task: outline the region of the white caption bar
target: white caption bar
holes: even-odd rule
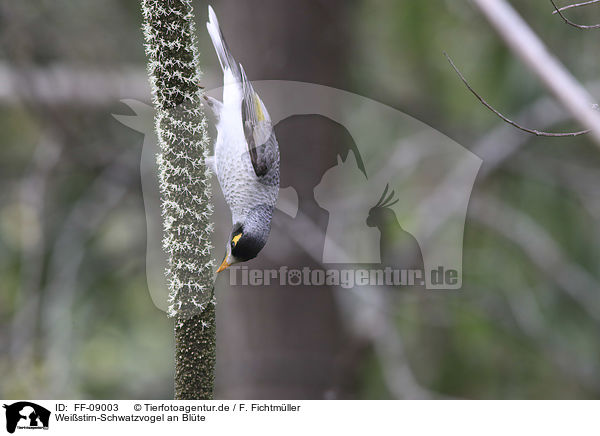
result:
[[[21,436],[32,434],[39,436],[70,435],[142,434],[147,435],[186,434],[218,434],[303,435],[311,433],[323,434],[366,435],[380,432],[428,435],[499,435],[514,434],[575,435],[598,434],[598,402],[550,401],[318,401],[65,401],[36,400],[4,400],[0,431]]]

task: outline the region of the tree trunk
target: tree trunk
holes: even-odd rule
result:
[[[355,343],[344,328],[332,290],[326,286],[296,287],[265,286],[257,287],[229,286],[228,272],[219,277],[219,366],[217,370],[217,392],[223,398],[294,399],[344,398],[352,397]],[[303,81],[343,87],[347,43],[344,14],[348,9],[347,2],[340,0],[317,2],[268,0],[244,2],[225,0],[216,5],[221,26],[234,56],[244,67],[250,80],[274,79]],[[342,144],[348,141],[347,131],[331,121],[319,116],[300,116],[284,120],[275,127],[281,153],[281,187],[293,186],[299,194],[300,211],[325,230],[328,218],[327,212],[319,207],[314,199],[313,190],[326,170],[335,165],[337,154],[343,155],[349,151]],[[292,241],[289,232],[303,233],[298,222],[276,211],[269,242],[259,257],[246,265],[250,268],[269,269],[285,265],[291,268],[320,267]],[[324,244],[315,237],[313,243]]]

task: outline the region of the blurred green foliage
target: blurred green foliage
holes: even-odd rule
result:
[[[0,101],[0,374],[0,398],[171,398],[173,342],[171,321],[153,305],[147,290],[145,264],[145,220],[138,169],[143,137],[121,125],[109,115],[128,111],[117,102],[111,107],[55,107]],[[416,378],[423,387],[442,396],[466,398],[597,398],[600,394],[600,358],[599,323],[537,264],[522,246],[470,216],[464,235],[464,289],[454,292],[400,294],[394,319]],[[352,91],[401,109],[471,148],[502,122],[477,102],[452,71],[441,52],[447,51],[478,91],[497,108],[513,118],[547,94],[535,77],[513,56],[470,2],[461,0],[404,1],[361,1],[353,2],[351,53],[347,69]],[[598,149],[586,138],[550,139],[530,137],[522,148],[475,185],[475,192],[496,198],[530,219],[551,238],[569,263],[599,282],[599,258],[600,177]],[[1,65],[42,68],[59,63],[103,69],[125,65],[145,69],[138,1],[83,1],[49,0],[38,2],[16,2],[2,7]],[[550,48],[585,85],[598,80],[597,41],[600,33],[575,31],[553,16],[548,1],[511,2]],[[40,193],[40,203],[24,203],[25,188],[45,160],[35,161],[36,148],[48,139],[61,145],[60,157],[33,191]],[[377,358],[373,354],[361,365],[359,398],[391,398]],[[116,174],[105,181],[123,192],[114,204],[94,192],[94,186],[109,167]],[[583,22],[600,22],[600,6],[570,13]],[[575,123],[565,122],[551,129],[577,129]],[[79,253],[80,258],[64,259],[65,254]],[[600,289],[588,289],[595,299]]]

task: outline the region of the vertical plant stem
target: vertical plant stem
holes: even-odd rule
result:
[[[167,275],[170,293],[169,315],[175,318],[175,399],[211,399],[213,394],[216,340],[215,331],[214,263],[211,256],[212,208],[209,171],[205,165],[209,141],[206,129],[206,119],[201,109],[202,94],[193,12],[190,0],[142,0],[143,25],[148,61],[148,71],[153,92],[153,100],[156,111],[156,128],[160,149],[158,161],[164,231],[163,246],[168,257]]]
[[[216,341],[215,308],[214,304],[209,304],[203,312],[190,318],[177,320],[175,331],[176,366],[175,375],[175,399],[189,400],[194,399],[213,399]]]

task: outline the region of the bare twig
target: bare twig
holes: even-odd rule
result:
[[[589,133],[590,129],[575,132],[555,133],[542,131],[525,127],[508,118],[493,107],[479,94],[472,88],[464,76],[454,63],[448,54],[445,51],[444,54],[454,70],[471,93],[473,93],[480,102],[504,121],[522,131],[538,136],[551,137],[570,137],[577,136]]]
[[[590,95],[562,64],[548,51],[544,44],[512,7],[505,0],[472,0],[482,12],[515,54],[542,80],[545,85],[554,95],[585,128],[590,129],[590,133],[596,144],[600,147],[600,113],[591,109],[595,101]]]
[[[573,4],[558,8],[554,11],[553,10],[553,14],[556,14],[562,12],[562,11],[574,8],[586,6],[600,2],[600,0],[591,0],[581,3]]]
[[[573,27],[583,30],[599,29],[600,28],[600,24],[588,25],[584,25],[578,24],[570,20],[563,14],[561,9],[558,8],[554,1],[555,0],[550,0],[555,9],[556,10],[552,13],[558,13],[565,23]],[[592,2],[587,3],[594,3],[600,0],[595,0]],[[580,4],[577,6],[582,6],[584,4]],[[572,6],[576,6],[577,5],[570,5]]]

